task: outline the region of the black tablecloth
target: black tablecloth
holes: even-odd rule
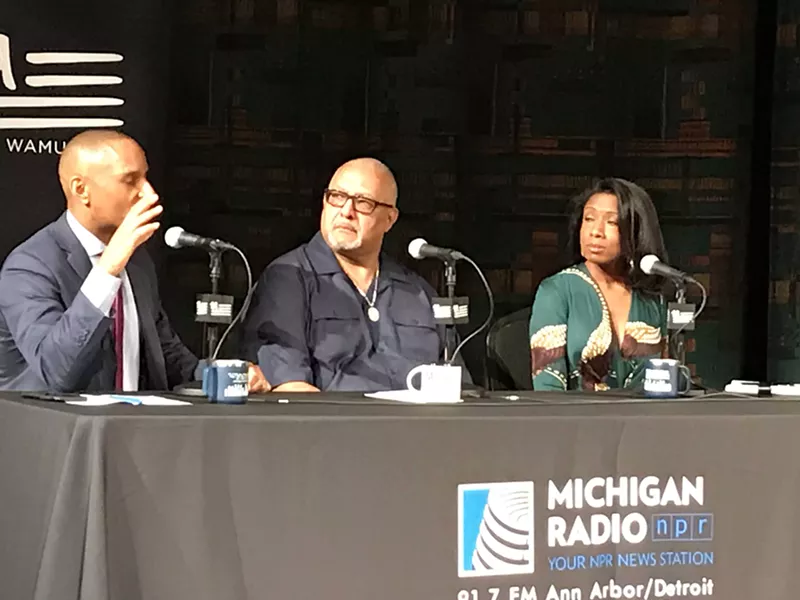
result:
[[[333,599],[506,600],[555,597],[593,598],[592,592],[621,597],[714,597],[729,600],[796,600],[800,583],[800,403],[784,400],[723,400],[584,404],[581,396],[564,396],[564,403],[493,400],[480,405],[428,406],[365,404],[345,396],[298,396],[289,404],[251,402],[243,406],[198,405],[182,407],[115,406],[90,408],[31,401],[10,395],[0,397],[0,594],[2,600],[118,599],[123,600]],[[469,535],[464,515],[459,516],[460,484],[488,484],[499,482],[533,482],[534,572],[488,577],[459,577],[459,533]],[[702,484],[702,498],[681,506],[606,506],[602,508],[550,506],[553,494],[580,479],[655,476],[663,492],[669,477]],[[588,527],[593,516],[639,512],[652,528],[641,543],[549,546],[550,519],[561,516],[571,525],[579,515]],[[677,514],[713,519],[712,539],[653,540],[657,515]],[[609,554],[611,565],[598,566],[597,556]],[[553,398],[528,394],[528,400]]]

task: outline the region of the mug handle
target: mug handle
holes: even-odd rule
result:
[[[217,369],[212,365],[204,367],[202,378],[202,392],[206,397],[210,397],[211,391],[216,388],[216,379]]]
[[[426,365],[419,365],[414,368],[408,373],[406,381],[406,385],[409,390],[420,392],[422,383],[420,380],[420,388],[415,387],[412,382],[414,375],[421,374],[426,367]]]
[[[685,390],[680,391],[681,394],[687,394],[691,391],[692,387],[691,374],[691,370],[685,365],[678,365],[679,372],[684,372],[687,385]]]

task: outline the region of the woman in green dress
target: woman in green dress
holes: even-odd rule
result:
[[[597,391],[615,388],[635,388],[642,384],[646,359],[663,356],[665,345],[666,307],[663,297],[664,280],[657,276],[648,276],[639,269],[639,261],[644,255],[655,254],[664,262],[667,257],[656,211],[648,194],[636,184],[618,178],[608,178],[600,181],[575,199],[570,226],[571,266],[542,281],[535,296],[529,328],[534,390],[578,390]]]

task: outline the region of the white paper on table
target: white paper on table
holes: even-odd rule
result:
[[[189,405],[192,403],[184,401],[158,396],[138,396],[119,394],[82,394],[83,400],[66,401],[67,404],[82,406],[103,406],[115,404],[138,404],[150,406],[170,406]]]
[[[800,385],[796,384],[777,384],[771,386],[771,394],[779,396],[791,396],[793,397],[800,396]]]
[[[755,381],[750,381],[734,380],[725,386],[725,391],[729,393],[735,393],[749,395],[757,395],[759,392],[759,383]],[[774,396],[786,396],[795,397],[800,396],[800,384],[795,383],[793,384],[774,384],[770,386],[770,393]]]
[[[434,395],[427,395],[415,390],[391,390],[365,394],[365,397],[384,400],[389,400],[409,403],[424,404],[448,404],[459,403],[463,401],[462,399],[452,400],[443,400],[439,397]]]

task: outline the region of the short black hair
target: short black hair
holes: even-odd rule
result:
[[[611,177],[598,180],[595,184],[581,193],[572,200],[572,209],[569,224],[569,234],[568,251],[570,264],[577,264],[585,260],[581,253],[580,236],[584,208],[589,199],[599,193],[613,194],[617,199],[619,218],[618,223],[621,253],[621,258],[625,264],[633,264],[628,276],[628,282],[632,288],[647,294],[658,295],[664,293],[667,283],[662,277],[643,274],[638,263],[644,255],[653,254],[663,261],[669,262],[656,210],[651,198],[643,188],[632,182],[618,178]]]

